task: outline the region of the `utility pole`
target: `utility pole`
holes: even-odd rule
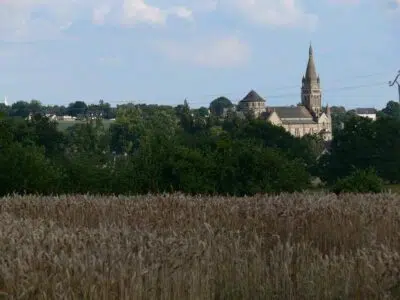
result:
[[[400,82],[399,84],[398,80],[400,76],[400,70],[399,70],[397,75],[393,81],[389,81],[389,86],[393,86],[396,82],[398,89],[398,93],[399,101],[400,103]]]

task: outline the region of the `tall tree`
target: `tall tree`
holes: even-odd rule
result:
[[[88,107],[84,101],[75,101],[77,102],[70,103],[67,109],[67,113],[70,115],[75,117],[80,116],[85,116],[87,112]]]
[[[384,109],[382,109],[381,113],[384,115],[400,120],[400,103],[393,101],[389,101]]]
[[[212,114],[218,116],[222,116],[224,109],[228,108],[232,108],[233,106],[232,102],[227,98],[222,96],[213,100],[210,104],[209,108]]]

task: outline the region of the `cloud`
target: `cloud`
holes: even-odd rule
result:
[[[99,25],[110,23],[128,26],[133,26],[139,23],[165,25],[170,17],[193,21],[196,15],[203,13],[216,12],[226,14],[231,14],[240,18],[245,18],[251,23],[267,25],[284,26],[299,26],[314,27],[318,17],[305,11],[299,0],[151,0],[100,0],[73,0],[0,0],[0,33],[3,39],[22,40],[52,39],[60,37],[60,31],[67,30],[77,20],[91,20],[94,24]]]
[[[315,14],[306,13],[300,4],[300,0],[225,0],[221,0],[221,6],[227,10],[232,10],[236,13],[244,17],[249,21],[256,24],[280,26],[303,26],[310,28],[314,28],[319,18]]]
[[[360,0],[329,0],[330,3],[335,4],[359,4],[360,2]]]
[[[171,7],[164,9],[154,6],[149,5],[143,0],[124,0],[122,9],[123,13],[123,23],[126,24],[147,23],[154,24],[164,24],[169,16],[174,16],[180,18],[186,19],[190,19],[192,16],[192,12],[188,8],[181,6]]]
[[[186,62],[196,65],[214,68],[214,67],[219,68],[232,67],[244,65],[248,60],[250,56],[250,49],[245,43],[235,36],[229,36],[221,38],[212,38],[188,41],[184,43],[180,42],[164,41],[156,44],[158,50],[165,54],[169,59]]]
[[[175,17],[188,20],[192,18],[192,11],[187,7],[178,5],[172,6],[170,5],[164,8],[147,4],[147,0],[103,0],[100,4],[98,0],[0,0],[0,33],[3,40],[23,41],[27,40],[50,39],[57,38],[62,30],[66,30],[77,20],[91,20],[94,24],[99,25],[109,23],[128,25],[133,25],[138,23],[157,24],[164,24],[169,17]]]

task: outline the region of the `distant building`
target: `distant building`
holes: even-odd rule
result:
[[[316,134],[321,135],[324,140],[328,141],[332,140],[332,125],[331,114],[329,106],[322,107],[322,91],[320,85],[320,79],[317,74],[313,54],[312,46],[310,44],[309,53],[309,57],[306,72],[302,79],[301,96],[301,105],[297,106],[269,107],[265,105],[266,101],[254,91],[251,91],[239,102],[237,110],[245,114],[252,113],[255,117],[259,117],[268,121],[277,126],[281,126],[296,137],[301,137],[307,134]]]
[[[243,113],[243,114],[247,114],[251,113],[252,114],[256,117],[260,117],[266,110],[265,103],[266,105],[266,101],[253,90],[251,90],[239,103],[237,109],[239,111]]]
[[[375,121],[376,120],[377,110],[374,108],[356,108],[354,111],[356,115],[360,116],[361,117],[369,118]]]

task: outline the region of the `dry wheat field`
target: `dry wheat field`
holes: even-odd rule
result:
[[[388,194],[376,195],[337,195],[319,193],[272,196],[259,196],[248,198],[189,197],[180,194],[159,196],[123,197],[66,196],[56,197],[13,196],[0,199],[0,298],[7,299],[395,299],[400,297],[400,196]]]

